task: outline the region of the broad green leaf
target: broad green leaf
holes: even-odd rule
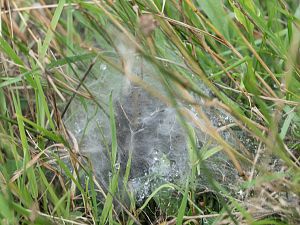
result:
[[[237,7],[234,2],[236,2],[233,0],[229,0],[230,3],[234,11],[236,19],[243,25],[248,32],[249,34],[253,34],[254,26],[244,14],[243,11],[239,10],[241,9]],[[245,4],[248,8],[249,9],[255,13],[256,11],[255,5],[254,4],[252,0],[240,0],[241,2]]]
[[[210,19],[212,23],[226,38],[227,39],[229,39],[230,35],[229,34],[229,19],[228,14],[225,13],[223,2],[222,0],[197,0],[198,5],[201,11],[202,9],[206,15],[207,13],[208,18]]]

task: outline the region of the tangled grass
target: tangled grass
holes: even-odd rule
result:
[[[299,98],[300,80],[299,74],[300,6],[298,0],[270,0],[266,1],[252,0],[109,0],[91,1],[75,0],[45,1],[2,0],[1,5],[0,41],[1,57],[0,95],[0,224],[255,224],[300,224],[299,192],[300,188],[299,150],[300,130]],[[112,140],[110,150],[112,165],[116,162],[117,147],[113,104],[100,102],[88,86],[87,80],[100,76],[98,66],[104,63],[166,104],[176,108],[181,120],[205,131],[229,159],[242,181],[236,184],[239,193],[229,193],[212,177],[208,178],[212,189],[200,193],[193,186],[196,176],[197,164],[202,160],[198,153],[194,155],[190,176],[183,188],[170,183],[164,184],[150,194],[140,206],[132,198],[129,205],[122,204],[116,196],[118,185],[118,170],[113,168],[110,182],[106,190],[96,181],[89,164],[81,164],[78,144],[64,127],[64,117],[71,104],[76,100],[88,104],[92,103],[100,110],[108,111]],[[152,86],[130,72],[127,59],[114,43],[120,34],[126,38],[128,45],[155,67],[160,74],[159,79],[167,94],[163,95]],[[216,107],[231,115],[234,123],[227,125],[246,132],[254,144],[251,148],[243,142],[241,149],[226,140],[208,117],[204,107]],[[172,196],[175,202],[171,211],[160,200]],[[192,105],[197,117],[190,116],[183,104]],[[67,151],[70,165],[61,156],[60,151]],[[190,147],[199,152],[191,134]],[[83,181],[78,178],[80,167],[85,175]],[[201,84],[209,90],[209,94],[204,91]],[[200,98],[204,104],[197,104]],[[197,119],[204,121],[205,127]],[[103,196],[99,202],[98,194]]]

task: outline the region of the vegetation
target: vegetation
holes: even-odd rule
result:
[[[0,38],[1,60],[0,95],[0,224],[151,224],[244,224],[300,224],[300,114],[299,110],[300,88],[300,5],[298,0],[116,0],[85,1],[81,0],[31,0],[25,1],[3,0],[1,4],[1,34]],[[169,184],[165,184],[151,194],[142,205],[136,205],[133,199],[129,205],[121,204],[116,196],[118,183],[118,171],[113,169],[109,188],[101,193],[101,186],[95,180],[89,166],[80,164],[78,152],[64,126],[64,116],[71,102],[77,97],[86,103],[96,101],[85,82],[88,77],[97,75],[96,66],[104,62],[166,103],[177,108],[181,119],[185,122],[194,122],[180,105],[180,101],[192,104],[198,114],[206,123],[206,131],[229,158],[243,181],[236,184],[241,189],[241,193],[229,193],[211,178],[212,191],[198,195],[193,185],[197,163],[192,166],[191,176],[184,188]],[[136,51],[155,66],[162,75],[160,79],[168,94],[167,99],[160,95],[147,83],[126,71],[126,63],[118,61],[117,50],[114,41],[116,32],[122,34]],[[241,129],[257,144],[255,148],[241,151],[223,138],[209,120],[202,107],[195,104],[197,98],[202,98],[207,107],[216,106],[233,116],[235,129]],[[113,104],[108,105],[112,135],[111,158],[115,163],[117,147]],[[171,209],[159,202],[167,194],[167,198],[172,194],[162,190],[176,190],[177,200]],[[67,149],[72,163],[68,165],[59,155],[60,149]],[[201,162],[191,131],[189,145],[196,151],[194,162]],[[80,166],[82,167],[86,178],[83,182],[77,179]],[[201,89],[199,84],[203,84],[211,90],[209,95]],[[98,102],[98,108],[104,107]]]

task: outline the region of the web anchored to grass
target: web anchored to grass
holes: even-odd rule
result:
[[[299,73],[299,29],[300,9],[298,0],[134,0],[102,1],[66,0],[30,0],[26,1],[4,0],[0,2],[0,55],[1,59],[0,94],[0,224],[200,224],[299,224],[299,136]]]

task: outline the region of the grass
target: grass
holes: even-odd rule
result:
[[[147,224],[151,221],[156,224],[299,224],[300,170],[300,115],[299,110],[300,88],[299,52],[300,28],[300,2],[293,0],[270,0],[266,1],[250,0],[151,0],[85,1],[81,0],[39,1],[11,1],[5,0],[1,3],[0,38],[1,60],[0,91],[0,224]],[[139,206],[130,196],[130,204],[124,204],[120,201],[122,193],[118,193],[119,169],[117,165],[117,142],[115,112],[112,97],[100,101],[96,98],[88,80],[99,77],[99,67],[103,63],[116,73],[122,75],[168,105],[176,108],[181,123],[189,137],[187,144],[192,167],[189,178],[183,187],[167,183],[158,188]],[[85,105],[95,105],[96,111],[104,111],[109,118],[112,143],[107,145],[113,166],[110,185],[106,188],[96,180],[90,165],[81,163],[80,147],[63,125],[68,111],[75,100]],[[221,150],[226,155],[241,178],[241,182],[235,184],[240,193],[231,193],[210,176],[209,168],[203,169],[211,188],[208,192],[200,194],[193,184],[197,178],[200,162],[208,160]],[[224,138],[210,120],[205,107],[215,106],[232,116],[234,129],[246,132],[254,147],[243,146],[244,152]],[[131,56],[118,51],[117,44],[118,38],[122,38],[157,71],[157,78],[165,90],[165,95],[127,69]],[[195,132],[192,127],[202,130],[217,144],[214,148],[204,147],[200,151],[196,144]],[[194,118],[183,104],[192,105],[199,118],[204,121],[205,127]],[[158,203],[171,197],[172,193],[177,193],[169,209]],[[59,153],[64,148],[71,162],[66,163]],[[130,163],[129,159],[124,183],[128,182]],[[203,99],[204,105],[196,104],[199,98]],[[209,89],[210,93],[206,93],[203,84]]]

